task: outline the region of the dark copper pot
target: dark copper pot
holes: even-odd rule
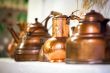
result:
[[[105,57],[106,41],[104,37],[104,34],[106,30],[106,25],[107,21],[101,14],[96,12],[92,10],[91,12],[86,14],[85,17],[85,18],[82,23],[82,24],[76,27],[73,32],[74,34],[73,33],[72,37],[68,38],[67,42],[66,43],[66,49],[67,47],[66,53],[67,51],[66,56],[66,63],[104,63]]]
[[[15,56],[14,57],[16,61],[38,61],[39,59],[39,52],[41,48],[41,47],[43,44],[50,36],[48,33],[48,32],[47,28],[42,25],[42,24],[37,21],[37,17],[36,20],[35,18],[36,22],[35,24],[31,24],[27,27],[26,31],[26,35],[24,36],[23,37],[21,41],[18,46],[18,47],[15,52]]]

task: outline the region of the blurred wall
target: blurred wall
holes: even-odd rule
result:
[[[28,18],[27,22],[30,23],[34,23],[35,21],[33,20],[37,17],[38,18],[40,22],[45,18],[47,17],[45,16],[48,16],[51,11],[56,11],[64,13],[62,14],[70,15],[73,11],[77,10],[81,10],[77,12],[76,15],[80,16],[79,13],[80,15],[80,11],[84,10],[82,8],[82,1],[85,1],[83,0],[29,0],[28,11]],[[103,14],[104,16],[105,17],[110,18],[110,0],[108,0],[107,4],[102,8],[101,8],[96,5],[92,6],[90,9],[86,10],[85,11],[84,13],[88,12],[92,9],[93,9]],[[48,25],[49,28],[51,25],[51,20]],[[74,26],[75,24],[70,23],[70,26]],[[48,31],[51,33],[51,30]]]
[[[17,25],[18,23],[27,22],[27,10],[28,0],[0,0],[0,57],[8,57],[7,48],[8,46],[11,42],[13,38],[12,37],[10,33],[7,29],[7,27],[12,27],[16,32],[17,33],[20,31],[18,26]]]
[[[28,21],[27,19],[28,23],[33,23],[36,21],[34,19],[37,17],[39,21],[40,22],[41,22],[49,15],[51,11],[57,11],[62,13],[66,15],[70,15],[73,11],[78,10],[80,10],[81,6],[81,4],[82,0],[29,0],[28,11]],[[49,34],[50,32],[50,35],[52,31],[51,30],[51,19],[48,23]],[[73,25],[72,23],[71,25]]]
[[[29,0],[28,13],[28,22],[34,22],[34,18],[38,17],[41,22],[47,15],[50,15],[48,14],[52,11],[58,11],[63,13],[64,14],[68,15],[72,14],[70,13],[76,10],[79,9],[80,9],[81,3],[82,0],[34,0]],[[78,1],[78,9],[77,7],[77,1]]]

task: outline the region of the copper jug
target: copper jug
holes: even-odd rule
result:
[[[54,62],[64,62],[65,61],[66,51],[65,43],[67,38],[68,38],[69,34],[69,20],[67,16],[65,15],[59,15],[52,18],[52,37],[47,40],[42,47],[42,52],[44,57],[43,61]]]
[[[27,29],[26,30],[26,35],[22,37],[22,39],[17,48],[15,51],[15,53],[14,57],[16,61],[38,61],[39,59],[39,52],[41,48],[41,47],[44,43],[50,36],[48,33],[48,32],[47,28],[43,26],[40,22],[39,23],[36,17],[35,21],[37,21],[33,24],[28,25]]]
[[[106,51],[105,50],[106,54],[106,61],[105,59],[106,63],[110,63],[110,28],[109,24],[107,24],[106,29],[107,29],[105,35],[106,40],[107,44]]]
[[[96,12],[93,10],[90,11],[92,12],[87,13],[85,16],[84,20],[82,22],[82,24],[81,24],[76,27],[75,28],[73,32],[75,33],[71,36],[73,37],[68,38],[67,42],[66,43],[66,49],[67,47],[66,52],[67,52],[66,55],[66,63],[87,63],[91,64],[100,63],[104,63],[105,57],[106,41],[105,37],[104,39],[104,34],[106,30],[106,27],[107,19],[104,18],[100,13]]]

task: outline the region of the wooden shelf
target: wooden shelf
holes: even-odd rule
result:
[[[105,65],[101,64],[96,64],[92,65],[88,64],[70,64],[60,63],[56,63],[42,62],[34,61],[28,62],[30,61],[22,62],[16,62],[12,59],[2,59],[1,57],[0,62],[0,73],[110,73],[110,64],[103,64]]]

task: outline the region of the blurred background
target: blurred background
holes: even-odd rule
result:
[[[17,24],[20,23],[27,22],[27,14],[28,4],[28,0],[0,0],[0,57],[8,57],[7,50],[8,44],[12,41],[12,37],[10,33],[7,29],[7,26],[13,27],[14,28],[16,32],[20,32],[19,31]]]
[[[75,10],[80,10],[76,12],[75,12],[75,16],[76,15],[80,17],[83,17],[85,14],[86,13],[93,9],[97,11],[98,12],[103,13],[101,14],[105,16],[103,17],[110,18],[110,0],[0,0],[0,57],[9,57],[8,53],[7,52],[7,48],[9,44],[12,40],[13,39],[10,33],[7,29],[7,26],[13,27],[13,28],[17,34],[18,32],[19,34],[20,28],[19,30],[19,25],[17,24],[22,24],[22,25],[26,23],[26,24],[35,23],[35,18],[38,18],[38,21],[41,22],[49,15],[51,11],[57,11],[69,16],[72,12],[77,11]],[[48,24],[49,33],[51,34],[51,19]],[[70,25],[70,27],[73,26],[77,25],[77,23],[73,23],[71,20]],[[108,24],[110,24],[109,22]]]

